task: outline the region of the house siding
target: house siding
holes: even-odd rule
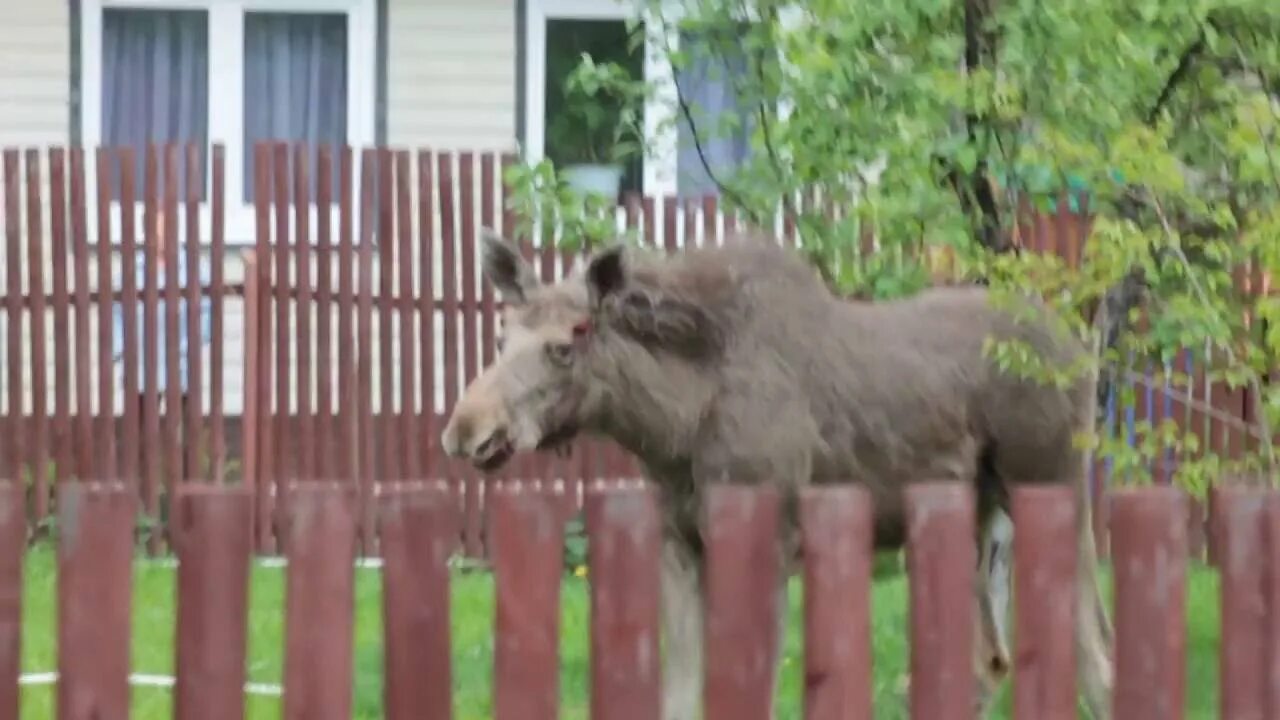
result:
[[[70,68],[70,3],[63,1],[0,0],[0,82],[0,146],[43,146],[68,143],[69,138]]]
[[[477,150],[510,150],[516,147],[516,0],[388,0],[388,72],[387,140],[392,145]]]

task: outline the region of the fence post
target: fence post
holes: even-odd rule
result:
[[[1213,503],[1218,524],[1214,531],[1217,563],[1220,573],[1221,634],[1220,639],[1220,717],[1224,720],[1259,720],[1266,716],[1268,663],[1267,636],[1258,630],[1267,626],[1268,612],[1265,588],[1267,563],[1265,526],[1267,493],[1259,488],[1236,485],[1225,485],[1218,488]]]
[[[1185,517],[1186,500],[1182,490],[1172,486],[1114,489],[1111,502],[1111,535],[1115,596],[1115,659],[1114,716],[1128,720],[1178,720],[1183,717],[1185,700],[1185,595],[1187,538]]]
[[[866,720],[872,718],[872,673],[870,601],[873,530],[872,502],[868,491],[859,485],[809,487],[801,491],[800,520],[804,563],[805,713],[806,720],[837,720],[847,718]]]
[[[594,486],[585,499],[591,593],[591,717],[595,720],[650,720],[661,716],[659,645],[658,641],[661,525],[654,491],[649,487],[624,488]]]
[[[705,638],[705,717],[709,720],[769,720],[772,716],[775,683],[775,660],[778,653],[779,571],[778,518],[780,501],[777,489],[770,486],[747,486],[721,483],[706,489]]]
[[[1012,515],[1017,534],[1014,541],[1014,571],[1016,614],[1014,692],[1014,717],[1068,720],[1076,715],[1076,668],[1075,627],[1077,608],[1075,587],[1079,549],[1076,539],[1079,510],[1074,487],[1065,485],[1017,487],[1012,493]]]
[[[418,482],[385,484],[380,502],[380,535],[384,564],[385,687],[385,714],[389,720],[420,718],[427,720],[448,720],[452,717],[449,572],[447,562],[456,542],[457,514],[449,488]]]
[[[974,710],[973,637],[976,609],[973,582],[977,564],[974,523],[974,503],[971,486],[958,482],[923,482],[911,484],[905,491],[908,529],[907,562],[910,578],[911,675],[910,694],[911,717],[918,720],[969,720]]]
[[[286,594],[286,654],[284,660],[284,719],[289,720],[345,720],[351,717],[354,592],[354,564],[356,545],[356,506],[354,489],[351,484],[305,480],[292,481],[288,486],[286,544],[288,559]]]
[[[128,717],[130,700],[128,678],[130,663],[131,615],[130,608],[135,497],[122,483],[67,482],[60,488],[58,514],[58,674],[57,704],[59,720],[90,720]]]
[[[1280,493],[1270,491],[1268,495],[1263,518],[1264,532],[1265,564],[1263,569],[1266,610],[1270,619],[1265,625],[1267,654],[1264,680],[1266,684],[1268,717],[1280,713],[1280,621],[1276,621],[1280,614]]]
[[[524,490],[518,484],[510,485],[496,483],[491,506],[491,544],[496,583],[495,654],[494,661],[494,719],[500,720],[555,720],[558,716],[559,687],[558,683],[560,592],[563,545],[563,528],[554,497],[549,492]]]
[[[180,720],[237,720],[244,717],[244,694],[249,567],[252,548],[252,496],[249,487],[184,483],[178,487],[174,503],[172,536],[179,559],[178,574],[175,711]]]
[[[25,489],[23,483],[0,479],[0,552],[0,614],[0,717],[19,718],[19,696],[18,679],[20,671],[21,643],[21,611],[23,592],[23,560],[26,548],[26,514]]]

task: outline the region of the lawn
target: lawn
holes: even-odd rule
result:
[[[455,716],[459,720],[481,720],[491,717],[491,685],[493,594],[492,577],[485,573],[457,571],[452,580]],[[893,576],[876,582],[873,605],[876,717],[906,719],[905,697],[908,650],[905,576]],[[174,568],[141,559],[135,566],[132,665],[134,673],[169,675],[173,672]],[[1217,575],[1199,566],[1192,571],[1188,600],[1188,718],[1216,717],[1218,600]],[[282,668],[284,576],[281,568],[255,566],[250,583],[249,682],[279,684]],[[355,717],[365,720],[381,717],[381,621],[380,576],[376,569],[356,570],[355,677]],[[54,554],[49,548],[37,548],[27,555],[23,639],[23,672],[50,672],[56,668],[55,626],[56,620]],[[588,580],[566,575],[563,588],[561,659],[562,718],[588,718]],[[798,580],[791,585],[790,618],[779,704],[779,720],[801,718],[800,695],[803,687],[800,610],[801,586]],[[134,686],[133,719],[171,718],[170,688]],[[23,718],[54,718],[54,688],[50,685],[26,685],[22,691]],[[281,717],[280,697],[252,694],[247,701],[248,718],[258,720]]]

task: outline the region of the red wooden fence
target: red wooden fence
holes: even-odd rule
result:
[[[144,532],[152,552],[164,548],[174,487],[188,480],[244,483],[253,495],[255,549],[281,552],[287,485],[296,478],[353,482],[358,492],[357,532],[362,553],[378,553],[376,482],[447,480],[464,510],[459,527],[468,554],[483,555],[488,483],[468,467],[442,459],[437,440],[444,419],[465,385],[494,358],[499,303],[477,268],[476,237],[482,225],[515,235],[502,172],[516,158],[494,153],[337,147],[308,153],[296,146],[270,143],[255,153],[254,232],[243,238],[244,282],[227,282],[224,272],[239,269],[227,247],[224,148],[214,144],[208,164],[206,201],[193,181],[180,199],[177,178],[202,174],[195,147],[146,147],[142,177],[135,177],[134,149],[3,150],[3,233],[4,404],[0,409],[0,469],[29,483],[30,525],[38,530],[50,516],[54,490],[66,479],[117,479],[135,488],[158,532]],[[1202,447],[1236,454],[1248,445],[1242,424],[1253,415],[1253,398],[1205,380],[1202,364],[1188,367],[1189,349],[1177,361],[1191,379],[1173,383],[1157,368],[1139,376],[1134,406],[1114,409],[1117,422],[1172,419],[1199,437]],[[645,243],[669,251],[688,244],[715,244],[742,221],[719,207],[716,198],[630,197],[617,212],[618,226],[636,229]],[[500,478],[558,487],[565,512],[578,512],[590,479],[636,477],[636,464],[613,444],[586,441],[568,462],[541,454],[520,454]],[[1022,208],[1013,231],[1019,245],[1078,263],[1089,223],[1088,211],[1074,212],[1063,202],[1053,215]],[[575,259],[539,237],[519,240],[545,281],[562,277]],[[798,206],[835,218],[843,210],[817,195],[807,195]],[[779,213],[772,227],[788,244],[799,240],[796,219]],[[879,251],[868,227],[853,253],[859,261]],[[1156,462],[1156,475],[1164,480],[1182,458],[1171,453]],[[1257,292],[1262,283],[1251,268],[1237,276],[1239,286]],[[185,324],[188,352],[158,337],[175,338]],[[210,324],[207,356],[199,352],[201,322]],[[948,281],[948,259],[938,258],[936,280]],[[1105,503],[1098,503],[1098,535],[1105,540]],[[1102,497],[1108,471],[1101,467],[1094,496]],[[1198,519],[1189,540],[1199,547]]]
[[[59,718],[126,717],[128,702],[132,490],[118,482],[64,483],[58,540]],[[1186,497],[1169,486],[1115,492],[1115,717],[1180,719],[1186,699]],[[177,490],[174,533],[180,564],[177,628],[177,718],[242,718],[251,501],[243,487],[181,485]],[[706,708],[708,720],[769,716],[772,660],[779,651],[773,624],[781,498],[770,488],[718,485],[707,489]],[[284,698],[286,717],[350,717],[352,701],[353,565],[360,500],[350,484],[298,479],[287,486],[288,555]],[[450,657],[447,559],[461,515],[446,486],[433,483],[394,483],[376,486],[376,509],[384,522],[384,702],[388,718],[450,718]],[[653,488],[610,488],[588,492],[593,717],[621,720],[655,716],[660,700],[657,587],[661,527]],[[801,490],[805,609],[804,714],[806,718],[870,717],[870,506],[864,491],[852,485]],[[496,719],[558,716],[562,504],[555,492],[502,482],[493,497],[496,618],[494,690]],[[910,714],[914,718],[968,717],[972,706],[972,495],[966,486],[924,483],[909,487],[909,566],[911,667]],[[1014,576],[1020,589],[1015,611],[1014,718],[1075,718],[1075,666],[1071,656],[1075,607],[1073,495],[1071,488],[1018,489],[1012,498],[1017,520],[1029,530],[1016,536]],[[1236,487],[1223,493],[1227,557],[1222,578],[1221,717],[1274,717],[1280,706],[1268,669],[1280,658],[1278,570],[1280,566],[1280,492]],[[0,545],[0,628],[0,714],[16,717],[21,585],[21,542]],[[0,532],[11,537],[24,527],[20,513],[0,514]],[[16,502],[22,489],[4,481],[0,498]]]

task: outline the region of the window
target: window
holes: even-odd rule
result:
[[[199,195],[207,201],[210,178],[209,143],[222,143],[226,149],[227,242],[249,242],[253,239],[254,147],[259,140],[306,142],[311,152],[311,199],[315,198],[314,160],[320,144],[361,146],[373,143],[374,97],[375,0],[85,0],[82,45],[82,135],[85,146],[133,146],[136,150],[139,191],[147,143],[195,143],[202,148],[201,161],[205,179]],[[208,239],[208,202],[201,217],[201,237]],[[118,207],[113,209],[113,223],[118,223]],[[180,198],[186,192],[179,178]]]
[[[700,159],[689,125],[677,109],[676,86],[689,102],[703,155],[719,178],[747,159],[755,115],[735,91],[733,79],[747,67],[743,56],[726,57],[723,50],[734,43],[707,43],[688,33],[666,38],[660,28],[683,13],[677,1],[663,3],[664,22],[649,23],[643,13],[634,32],[645,32],[644,42],[633,52],[627,40],[606,40],[626,37],[628,20],[634,19],[634,5],[620,0],[526,0],[525,156],[531,161],[558,157],[552,129],[556,122],[556,84],[566,71],[559,68],[568,54],[575,63],[579,52],[567,53],[568,37],[600,61],[614,60],[656,86],[655,96],[645,109],[645,141],[654,151],[629,171],[632,183],[624,175],[623,189],[641,189],[647,195],[677,194],[698,196],[717,192]],[[668,45],[681,47],[692,60],[677,77],[665,54]],[[720,121],[728,114],[744,119],[728,128]]]
[[[679,34],[679,47],[688,60],[675,74],[676,84],[688,107],[688,118],[681,112],[677,124],[676,191],[679,196],[692,197],[719,194],[715,180],[723,180],[748,159],[756,116],[755,108],[741,96],[735,83],[747,70],[747,61],[739,43],[714,41],[685,31]]]

